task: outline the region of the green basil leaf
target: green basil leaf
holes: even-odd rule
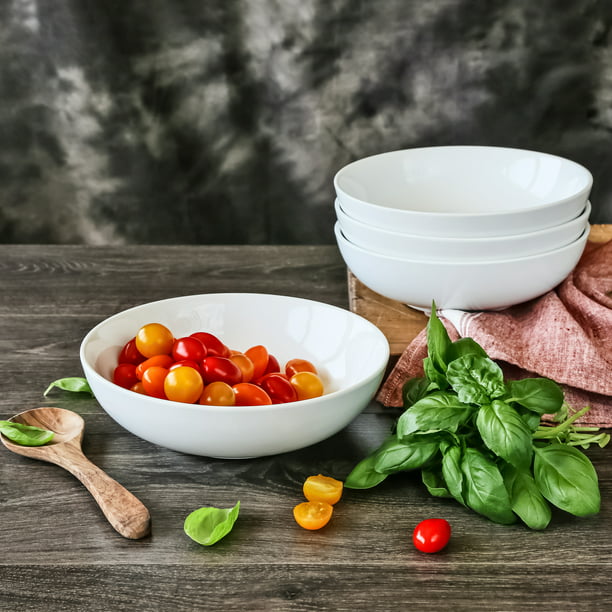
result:
[[[435,302],[432,302],[432,310],[427,325],[427,337],[428,355],[437,371],[444,373],[447,365],[446,356],[447,351],[452,343],[444,325],[437,316]]]
[[[541,493],[550,503],[567,512],[576,516],[586,516],[599,513],[600,505],[600,495],[597,474],[589,458],[576,448],[559,443],[553,443],[547,446],[535,448],[534,473],[535,481]]]
[[[468,355],[473,355],[485,358],[489,357],[488,356],[485,350],[475,341],[469,337],[461,338],[452,343],[447,350],[447,359],[448,363],[458,358]]]
[[[516,381],[511,381],[508,386],[509,392],[511,398],[505,401],[513,401],[530,410],[540,415],[547,414],[556,414],[561,408],[564,401],[564,393],[560,386],[552,380],[545,378],[527,378]]]
[[[402,389],[403,407],[407,409],[419,400],[426,396],[429,391],[430,382],[427,377],[416,377],[407,380]]]
[[[530,472],[522,469],[520,470],[507,463],[502,470],[502,475],[511,500],[512,509],[529,528],[536,530],[545,529],[550,522],[552,513],[549,505],[540,492]]]
[[[422,481],[431,495],[436,497],[451,498],[452,496],[446,487],[444,481],[440,472],[429,469],[422,469],[421,471]]]
[[[27,446],[41,446],[46,444],[52,440],[54,436],[54,432],[37,427],[11,421],[6,421],[2,420],[0,423],[0,433],[13,442],[20,445]]]
[[[428,463],[436,454],[439,448],[439,443],[436,441],[430,441],[426,436],[421,438],[405,442],[400,441],[395,438],[384,443],[375,453],[374,470],[380,473],[387,474],[419,468]]]
[[[465,505],[464,494],[463,490],[464,486],[464,482],[463,473],[461,468],[462,452],[460,446],[449,446],[443,454],[442,463],[442,475],[450,494],[454,498],[460,503]]]
[[[91,394],[93,397],[93,393],[86,379],[82,377],[69,377],[65,378],[59,379],[49,384],[43,395],[46,396],[52,388],[56,387],[64,391],[77,392],[85,392]]]
[[[465,502],[468,507],[495,522],[503,524],[510,524],[516,521],[516,516],[512,511],[510,499],[501,474],[497,466],[479,451],[473,448],[466,448],[461,461],[461,468],[464,479],[464,491]]]
[[[444,390],[448,388],[449,384],[444,374],[438,370],[432,358],[428,356],[423,359],[423,366],[424,372],[426,376],[430,383],[439,389]]]
[[[194,511],[187,516],[184,522],[184,531],[191,539],[202,545],[209,546],[214,544],[224,537],[231,531],[238,516],[240,508],[239,500],[233,508],[223,509],[212,507],[203,507]]]
[[[438,391],[430,394],[417,402],[400,416],[397,425],[397,435],[400,440],[416,432],[428,432],[445,431],[454,432],[469,419],[475,410],[473,406],[461,402],[455,394]]]
[[[495,398],[504,395],[506,391],[502,369],[490,359],[472,355],[466,355],[449,363],[446,373],[448,381],[463,403],[474,403],[479,405],[488,404]]]
[[[374,466],[377,459],[376,454],[374,453],[360,461],[352,470],[346,478],[344,482],[344,487],[354,489],[366,489],[374,487],[384,481],[388,475],[376,471]]]
[[[479,409],[476,421],[476,426],[486,446],[498,456],[516,467],[530,467],[533,453],[532,444],[532,432],[516,410],[501,400],[493,400],[492,404],[483,406]]]
[[[537,430],[541,423],[541,416],[537,413],[525,408],[519,406],[517,412],[525,423],[526,425],[532,433]]]

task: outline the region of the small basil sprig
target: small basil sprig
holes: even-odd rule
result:
[[[226,509],[222,509],[214,507],[203,507],[194,511],[187,516],[184,522],[184,531],[193,540],[202,545],[209,546],[214,544],[224,537],[231,531],[238,516],[240,508],[239,500],[234,507]]]
[[[394,431],[381,446],[357,464],[344,481],[347,488],[363,489],[375,486],[397,471],[420,469],[423,482],[432,496],[449,497],[495,522],[508,524],[520,519],[532,529],[545,529],[552,517],[550,504],[579,517],[597,513],[601,505],[597,475],[591,461],[577,447],[588,448],[590,444],[606,445],[611,437],[597,428],[576,426],[574,422],[588,411],[587,407],[569,416],[562,389],[551,379],[535,378],[506,382],[501,369],[472,338],[463,338],[451,343],[446,329],[437,316],[434,302],[427,328],[428,354],[423,363],[425,376],[408,380],[403,388],[404,411],[395,424]],[[552,415],[556,425],[546,425],[540,422],[544,414]]]
[[[86,379],[82,377],[69,377],[65,378],[59,379],[49,384],[49,385],[43,394],[45,396],[54,388],[58,388],[65,391],[74,392],[83,392],[91,394],[93,397],[93,393]]]
[[[20,445],[27,446],[41,446],[46,444],[52,440],[54,436],[54,432],[37,427],[11,421],[0,420],[0,433],[13,442]]]

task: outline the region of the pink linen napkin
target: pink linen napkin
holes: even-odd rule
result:
[[[612,427],[612,240],[603,244],[588,243],[581,259],[570,275],[557,287],[539,298],[499,311],[467,312],[452,310],[442,310],[438,313],[452,339],[469,336],[481,345],[492,359],[499,363],[508,379],[538,376],[551,378],[563,386],[567,403],[576,410],[588,405],[592,408],[579,422],[606,428]],[[407,378],[423,375],[422,360],[427,355],[426,332],[424,329],[406,348],[378,393],[377,400],[389,408],[402,406],[401,389]]]

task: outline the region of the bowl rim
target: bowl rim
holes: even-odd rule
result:
[[[485,218],[489,217],[502,218],[525,215],[537,211],[542,211],[562,205],[575,199],[589,194],[593,184],[593,175],[586,167],[579,163],[559,155],[517,147],[510,147],[486,145],[433,145],[435,146],[407,148],[385,151],[360,158],[346,164],[336,172],[333,178],[333,184],[338,198],[342,199],[340,194],[364,206],[387,211],[391,214],[395,214],[408,217],[456,219],[463,218]],[[429,211],[396,208],[362,199],[350,194],[338,185],[343,173],[359,164],[365,163],[369,160],[386,156],[394,156],[399,154],[437,149],[459,150],[465,154],[469,151],[481,151],[492,150],[516,152],[557,159],[574,167],[585,175],[586,184],[574,193],[570,195],[527,208],[516,210],[486,211],[457,213],[453,212]]]
[[[561,247],[530,255],[514,258],[484,260],[480,259],[450,260],[440,260],[404,258],[385,254],[362,247],[354,243],[346,238],[338,221],[335,222],[334,229],[334,233],[339,244],[342,242],[350,248],[362,253],[369,257],[373,257],[411,265],[459,267],[473,266],[484,267],[495,266],[533,261],[542,258],[561,254],[572,249],[579,247],[581,243],[586,243],[590,230],[590,225],[587,226],[577,239]]]
[[[152,397],[144,394],[139,394],[137,399],[156,406],[179,408],[205,414],[228,413],[238,413],[255,409],[267,412],[281,412],[306,403],[312,406],[352,392],[358,387],[366,386],[379,376],[383,376],[390,357],[390,347],[388,339],[378,327],[364,317],[345,308],[306,298],[265,293],[249,292],[213,292],[215,293],[192,294],[170,297],[139,304],[115,313],[99,322],[87,332],[80,343],[79,357],[87,379],[88,370],[95,380],[111,386],[114,391],[125,395],[126,399],[133,398],[134,392],[119,386],[99,373],[86,357],[85,353],[88,345],[95,333],[106,324],[127,315],[131,312],[151,306],[179,300],[210,297],[234,297],[247,298],[255,296],[314,304],[342,312],[350,318],[356,318],[379,339],[385,354],[371,373],[359,381],[348,386],[322,395],[318,397],[277,404],[246,406],[239,405],[225,406],[193,404]]]
[[[412,234],[401,232],[395,232],[389,229],[372,225],[351,215],[343,209],[341,201],[336,197],[334,204],[337,217],[339,212],[351,222],[365,230],[371,230],[384,236],[400,236],[405,239],[426,242],[442,242],[457,245],[470,243],[481,244],[487,244],[500,242],[509,243],[518,240],[537,238],[547,234],[562,230],[568,225],[584,223],[586,229],[592,210],[592,205],[588,199],[580,214],[566,222],[556,225],[538,229],[531,232],[522,232],[515,234],[507,234],[496,236],[483,236],[479,235],[472,237],[446,236],[430,234]]]

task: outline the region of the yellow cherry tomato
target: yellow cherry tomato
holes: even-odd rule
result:
[[[174,342],[174,338],[172,332],[168,328],[161,324],[157,323],[152,323],[142,326],[138,331],[135,338],[136,349],[145,357],[148,358],[161,354],[171,354]]]
[[[303,488],[304,495],[308,501],[321,501],[333,505],[339,501],[342,495],[343,489],[343,482],[333,478],[319,474],[308,477],[304,483]]]
[[[303,502],[295,506],[293,510],[293,514],[296,521],[303,528],[309,530],[316,530],[325,526],[331,518],[333,511],[333,506],[327,502],[317,501]]]
[[[196,403],[200,398],[204,387],[202,378],[199,372],[193,368],[188,366],[182,366],[169,370],[164,380],[164,391],[168,400],[186,403]]]
[[[302,371],[296,373],[290,378],[290,382],[296,391],[298,400],[310,399],[323,395],[324,389],[323,384],[318,375],[308,371]]]

